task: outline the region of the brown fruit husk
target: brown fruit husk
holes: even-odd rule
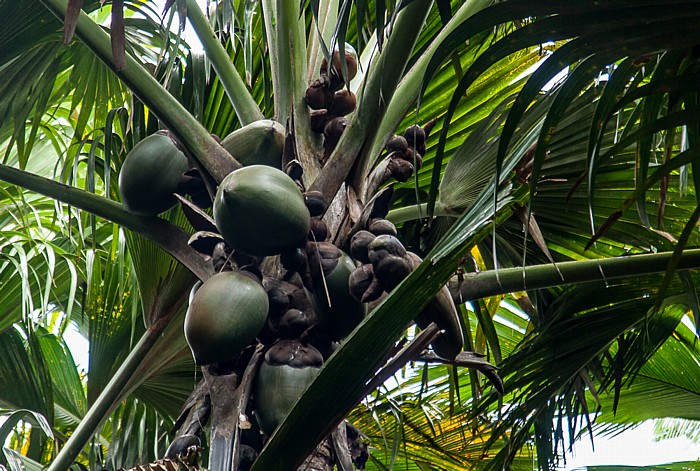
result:
[[[328,122],[328,123],[324,129],[324,144],[323,142],[324,152],[323,157],[321,161],[322,165],[327,161],[335,148],[344,130],[348,123],[347,119],[343,117],[337,117]]]
[[[331,113],[336,116],[345,116],[353,112],[356,107],[356,97],[354,93],[347,89],[344,88],[334,93],[332,102]]]
[[[368,246],[368,256],[370,261],[374,266],[380,260],[388,255],[392,255],[400,257],[406,257],[406,250],[400,241],[395,236],[383,234],[376,237]]]
[[[381,284],[375,276],[366,290],[362,297],[361,302],[364,303],[370,303],[380,298],[385,292]]]
[[[321,75],[328,75],[330,73],[338,78],[343,79],[340,51],[336,49],[333,54],[332,59],[332,65],[333,67],[331,71],[328,70],[328,63],[325,56],[322,61],[320,71]],[[352,80],[357,75],[357,60],[355,52],[349,45],[346,45],[345,54],[345,58],[348,74],[348,81]]]
[[[423,160],[422,155],[412,148],[409,148],[404,157],[404,160],[412,164],[417,171],[422,167]]]
[[[334,98],[332,90],[319,80],[316,80],[307,88],[305,96],[307,105],[313,110],[318,110],[327,109],[332,105]]]
[[[286,311],[289,307],[290,302],[289,295],[281,288],[277,287],[273,287],[267,291],[269,303],[269,313],[272,315],[278,314],[277,315],[281,314]]]
[[[385,147],[389,152],[396,152],[401,154],[405,154],[408,148],[408,143],[406,139],[402,136],[394,135],[387,143]]]
[[[394,255],[386,254],[377,260],[372,264],[375,278],[379,280],[380,283],[386,292],[391,292],[402,281],[410,274],[413,268],[408,257],[401,257]]]
[[[388,164],[388,168],[389,172],[393,178],[400,182],[406,182],[411,178],[413,174],[414,168],[412,163],[402,158],[391,158]]]
[[[309,345],[305,345],[296,340],[280,340],[273,345],[267,352],[265,356],[265,363],[273,366],[282,365],[286,365],[297,368],[301,368],[309,366],[315,367],[319,367],[323,364],[323,359],[319,352],[313,347]]]
[[[352,257],[356,260],[364,264],[370,263],[368,252],[368,246],[377,236],[368,231],[362,230],[359,231],[352,237],[350,245],[350,252]]]
[[[417,147],[425,144],[426,134],[424,130],[418,125],[413,125],[404,130],[403,136],[407,141],[409,147]]]
[[[324,214],[327,208],[327,204],[323,195],[320,191],[311,190],[304,193],[304,197],[305,203],[309,211],[311,217],[315,217],[320,216]]]
[[[285,251],[280,254],[280,264],[287,270],[300,273],[306,271],[307,265],[307,255],[305,249],[297,247]]]
[[[345,117],[339,116],[329,121],[326,125],[324,129],[324,137],[326,138],[326,142],[335,144],[337,143],[349,122]]]
[[[323,220],[316,218],[311,218],[310,220],[311,230],[309,236],[309,240],[319,242],[327,241],[326,240],[328,237],[328,228],[326,224]]]
[[[374,272],[371,264],[364,264],[354,270],[351,274],[348,281],[349,285],[350,293],[355,299],[362,301],[365,293],[370,286],[374,278]]]
[[[387,235],[396,236],[397,232],[396,228],[393,223],[385,219],[380,218],[376,218],[371,220],[368,224],[368,231],[373,234],[377,236],[383,235]]]
[[[313,324],[313,318],[309,316],[309,312],[293,308],[287,310],[281,317],[277,326],[277,330],[281,338],[288,339],[294,339],[299,337]]]

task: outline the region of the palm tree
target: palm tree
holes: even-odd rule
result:
[[[537,2],[532,0],[372,2],[310,1],[218,2],[208,18],[193,1],[169,2],[168,20],[186,14],[204,47],[206,58],[192,51],[160,21],[152,3],[115,1],[101,9],[97,1],[43,0],[39,2],[0,2],[0,14],[10,26],[0,34],[0,131],[3,219],[0,333],[3,425],[0,437],[10,437],[4,460],[32,467],[104,466],[117,469],[162,458],[181,407],[200,379],[181,331],[186,302],[193,281],[210,277],[213,267],[187,244],[192,229],[183,206],[158,217],[139,216],[123,209],[117,176],[127,153],[147,136],[165,126],[215,184],[241,165],[211,135],[223,136],[267,117],[287,127],[285,153],[299,159],[307,187],[333,202],[324,217],[340,245],[373,205],[397,226],[402,244],[425,259],[343,342],[258,454],[252,469],[294,469],[347,417],[369,438],[374,449],[367,469],[386,469],[401,463],[416,469],[532,467],[532,443],[540,469],[553,469],[564,446],[565,427],[571,440],[597,427],[616,430],[656,416],[697,420],[697,335],[681,321],[698,319],[696,284],[698,203],[697,188],[699,1],[615,1]],[[357,108],[332,151],[313,129],[305,92],[335,48],[348,42],[358,50],[359,76],[345,86],[357,94]],[[433,363],[409,324],[447,282],[462,318],[466,355]],[[383,177],[391,159],[384,150],[389,138],[415,124],[431,128],[420,168],[404,183]],[[91,341],[86,391],[62,336],[72,321]],[[409,361],[415,362],[398,385],[377,387],[372,377],[389,378]],[[212,429],[237,430],[235,422],[219,419],[215,403]],[[502,389],[487,361],[499,365]],[[210,464],[219,459],[213,439]]]

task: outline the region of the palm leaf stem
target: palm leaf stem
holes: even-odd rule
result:
[[[118,203],[104,197],[11,167],[0,164],[0,180],[8,182],[49,197],[104,218],[142,235],[155,243],[175,258],[201,279],[207,279],[211,274],[212,270],[207,268],[201,257],[188,246],[187,242],[189,235],[184,230],[162,219],[145,217],[128,212]]]
[[[426,217],[427,211],[427,203],[422,203],[420,204],[392,209],[388,214],[386,219],[395,224],[400,224],[408,221],[421,219]],[[435,207],[434,214],[435,217],[444,216],[450,216],[456,218],[460,216],[448,210],[438,202]]]
[[[274,94],[274,118],[280,122],[284,123],[289,115],[291,105],[290,90],[288,81],[282,72],[282,62],[288,59],[286,52],[281,50],[278,43],[280,41],[277,29],[280,27],[277,16],[276,0],[265,0],[261,1],[267,42]],[[288,65],[285,70],[289,69]]]
[[[241,125],[244,126],[252,122],[264,119],[263,115],[240,75],[234,66],[232,60],[216,36],[207,19],[195,0],[187,0],[187,16],[218,76],[234,108]]]
[[[557,263],[485,271],[466,274],[462,286],[457,290],[451,290],[455,299],[462,302],[475,299],[521,291],[547,288],[561,285],[610,280],[620,278],[665,272],[674,257],[674,251],[625,256],[603,259],[580,260]],[[687,270],[700,268],[700,248],[682,251],[676,270]]]
[[[117,75],[163,122],[181,141],[199,163],[219,182],[232,171],[241,167],[240,163],[228,153],[192,115],[170,94],[156,80],[131,54],[126,55],[126,67],[117,72],[115,67],[110,38],[106,32],[82,11],[77,22],[76,33],[80,40],[94,52],[97,57],[113,70]],[[42,0],[43,4],[63,22],[67,7],[67,0]]]
[[[341,138],[322,171],[312,184],[310,189],[320,191],[327,201],[331,201],[346,179],[370,132],[384,113],[386,103],[390,102],[414,48],[418,36],[417,32],[422,29],[433,2],[426,0],[416,0],[407,5],[398,14],[391,33],[384,46],[370,66],[363,85],[358,93],[357,106],[350,123],[343,133]]]
[[[49,467],[47,471],[63,471],[69,469],[72,464],[98,429],[100,425],[111,412],[115,406],[121,399],[129,383],[147,355],[159,339],[167,323],[157,323],[156,328],[147,330],[124,361],[75,430]]]
[[[294,130],[297,155],[309,178],[315,178],[320,166],[314,151],[316,138],[311,129],[309,109],[306,104],[306,90],[308,85],[307,74],[308,61],[306,46],[306,28],[304,16],[299,14],[297,3],[286,0],[277,0],[277,9],[280,21],[279,30],[283,33],[277,46],[284,48],[289,54],[288,70],[282,72],[287,74],[286,79],[291,82],[291,104],[292,122],[289,127]],[[281,123],[286,124],[286,120]]]

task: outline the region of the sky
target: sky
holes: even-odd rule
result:
[[[577,442],[572,455],[560,469],[570,471],[587,466],[602,465],[614,465],[643,466],[683,461],[690,461],[700,459],[700,444],[696,444],[685,438],[670,439],[658,441],[654,440],[654,426],[653,421],[648,421],[635,428],[609,439],[605,437],[594,437],[595,452],[592,448],[588,436]]]

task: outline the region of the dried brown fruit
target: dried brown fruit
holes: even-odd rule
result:
[[[396,228],[393,223],[385,219],[380,218],[376,218],[370,220],[368,224],[368,230],[376,236],[387,235],[396,236],[397,232]]]
[[[335,93],[333,97],[331,111],[335,116],[345,116],[353,112],[356,107],[356,97],[354,93],[347,89],[343,88]]]
[[[328,109],[333,102],[334,97],[331,89],[319,80],[316,80],[307,88],[305,96],[307,105],[313,110]]]
[[[401,154],[405,154],[408,148],[408,143],[405,137],[397,135],[395,135],[387,142],[386,147],[387,151],[392,152],[396,152]]]

